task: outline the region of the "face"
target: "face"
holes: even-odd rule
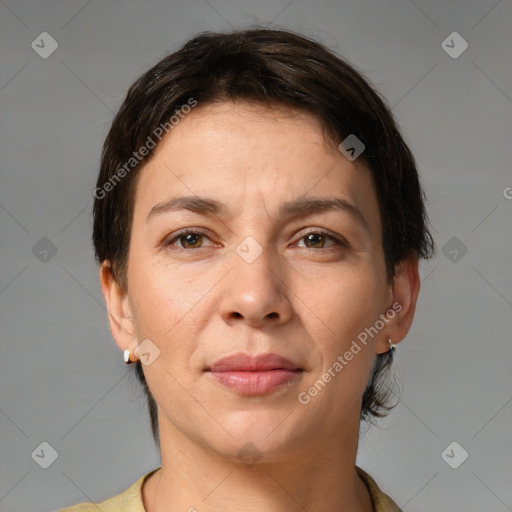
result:
[[[119,300],[132,325],[114,332],[118,345],[132,348],[145,340],[138,355],[150,363],[142,365],[149,387],[158,404],[161,423],[203,445],[232,457],[249,441],[269,457],[279,458],[298,446],[313,446],[320,439],[334,439],[350,426],[358,425],[362,396],[376,352],[385,352],[398,316],[387,314],[396,298],[386,277],[378,202],[370,172],[360,160],[351,161],[324,140],[319,122],[312,116],[247,104],[225,103],[194,108],[160,143],[152,160],[142,169],[137,182],[127,272],[128,291]],[[362,336],[380,320],[378,334]],[[222,358],[239,355],[229,362],[219,363]],[[326,200],[339,206],[324,207]]]

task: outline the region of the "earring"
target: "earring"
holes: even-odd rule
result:
[[[130,351],[131,350],[127,349],[123,352],[123,359],[126,364],[130,364],[134,363],[130,360]]]
[[[392,342],[391,338],[388,337],[387,341],[389,342],[390,346],[390,350],[388,351],[393,352],[396,350],[396,345],[392,343]]]

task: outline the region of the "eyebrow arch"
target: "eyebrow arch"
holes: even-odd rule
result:
[[[352,216],[366,231],[371,232],[368,222],[360,210],[353,204],[343,198],[332,198],[300,197],[293,200],[286,202],[279,208],[278,215],[279,218],[299,217],[330,210],[340,210],[345,212]],[[154,216],[170,211],[174,211],[185,209],[200,214],[220,215],[227,211],[226,205],[208,197],[190,196],[180,196],[161,203],[155,204],[146,217],[146,223]]]

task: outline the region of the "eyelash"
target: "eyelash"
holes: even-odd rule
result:
[[[206,237],[211,240],[207,233],[198,229],[188,228],[174,234],[172,238],[167,239],[163,244],[166,249],[172,246],[175,241],[188,234],[198,234]],[[335,242],[335,244],[344,248],[348,248],[349,244],[345,241],[334,236],[325,230],[317,229],[308,232],[299,238],[300,241],[310,234],[316,234],[323,235]],[[202,247],[192,248],[174,247],[170,250],[175,250],[187,252],[194,252],[205,248]],[[317,252],[320,250],[328,250],[330,247],[317,249],[313,248],[304,247],[302,248],[308,251]]]

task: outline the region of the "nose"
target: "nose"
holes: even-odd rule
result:
[[[244,322],[252,327],[263,327],[267,322],[276,325],[288,321],[292,314],[292,308],[289,298],[291,292],[276,257],[272,256],[265,248],[255,261],[250,262],[246,261],[235,252],[231,261],[233,268],[223,281],[222,296],[220,308],[221,315],[225,322],[229,324],[236,322]]]

